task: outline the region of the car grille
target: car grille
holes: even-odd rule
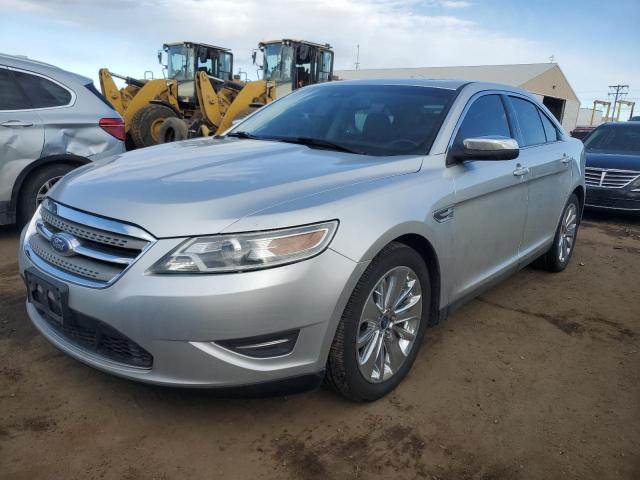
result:
[[[141,229],[122,223],[87,214],[56,203],[49,199],[45,199],[40,210],[40,218],[36,219],[34,229],[30,233],[27,244],[29,248],[27,252],[39,267],[55,276],[60,276],[61,271],[71,281],[93,287],[104,287],[110,285],[152,245],[155,239]],[[62,233],[73,245],[70,251],[62,252],[54,247],[52,239]]]
[[[585,170],[585,178],[587,186],[604,188],[623,188],[635,180],[640,177],[640,171],[633,171],[587,167]]]
[[[117,362],[140,368],[151,368],[153,363],[153,356],[139,345],[108,325],[99,321],[72,311],[65,319],[63,325],[46,315],[42,316],[56,332],[76,345],[80,347]]]

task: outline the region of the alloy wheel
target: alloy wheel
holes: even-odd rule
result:
[[[37,208],[51,189],[63,176],[57,176],[51,178],[44,183],[39,189],[36,195],[36,208]]]
[[[561,223],[560,228],[558,255],[559,260],[563,263],[567,261],[573,248],[577,227],[578,218],[576,205],[574,203],[570,203],[566,210]]]
[[[368,296],[361,315],[356,340],[356,353],[359,370],[365,379],[371,383],[378,383],[388,380],[402,367],[413,348],[420,324],[422,311],[422,292],[420,282],[415,272],[410,267],[400,266],[392,269],[382,276]]]

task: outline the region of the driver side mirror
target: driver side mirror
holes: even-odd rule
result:
[[[461,161],[470,160],[499,161],[516,159],[519,155],[519,147],[518,143],[514,138],[498,137],[476,137],[464,139],[461,145],[454,145],[449,152],[448,159],[449,164]]]

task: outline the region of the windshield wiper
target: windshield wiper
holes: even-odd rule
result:
[[[229,133],[225,136],[230,137],[234,137],[244,139],[260,139],[261,137],[256,136],[245,131],[237,131]]]
[[[352,149],[343,145],[326,140],[317,138],[305,137],[284,137],[280,138],[277,138],[277,140],[287,143],[292,143],[299,144],[311,147],[321,148],[328,149],[350,153],[358,154],[362,154],[362,152]]]

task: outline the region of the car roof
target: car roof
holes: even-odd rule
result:
[[[605,122],[598,126],[598,128],[603,127],[622,127],[626,126],[629,127],[640,128],[640,121],[618,121],[614,122]]]
[[[63,83],[68,82],[76,82],[85,85],[89,83],[93,83],[93,80],[87,77],[64,70],[56,66],[29,58],[25,56],[20,56],[4,54],[0,53],[0,65],[21,69],[48,76]]]
[[[533,97],[531,93],[514,86],[503,84],[488,82],[453,79],[432,79],[410,78],[389,78],[387,79],[372,79],[350,80],[342,80],[314,85],[315,87],[340,84],[351,85],[388,85],[411,86],[419,86],[455,90],[463,87],[473,89],[474,91],[493,90],[499,90],[518,93],[529,97]]]

